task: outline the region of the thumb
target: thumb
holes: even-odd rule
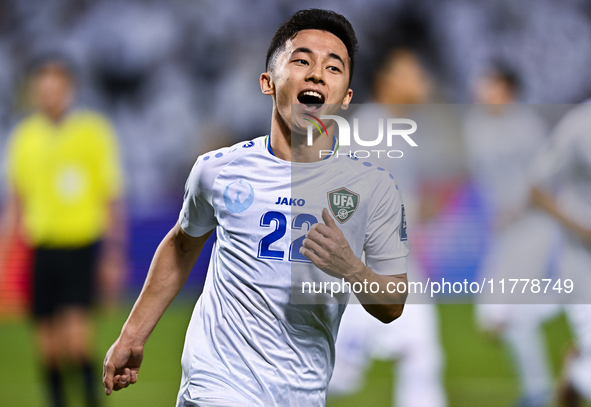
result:
[[[324,222],[328,227],[332,229],[336,228],[338,229],[335,222],[331,216],[326,208],[323,208],[322,213],[322,218]]]
[[[103,383],[105,390],[106,395],[110,395],[112,393],[114,384],[113,381],[114,375],[116,370],[114,364],[110,363],[105,363],[104,368],[103,379]]]

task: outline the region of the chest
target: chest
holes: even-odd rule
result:
[[[363,248],[369,213],[369,197],[362,179],[331,174],[327,176],[289,172],[267,171],[263,173],[236,173],[220,176],[213,200],[217,220],[224,238],[249,251],[259,259],[305,263],[310,261],[299,253],[303,241],[311,226],[317,223],[323,223],[322,216],[323,207],[327,209],[347,239],[353,251],[360,256]]]
[[[57,172],[61,172],[64,167],[88,168],[96,164],[96,146],[93,145],[91,137],[85,137],[82,133],[74,131],[69,125],[58,129],[50,128],[42,128],[36,133],[29,137],[26,143],[26,147],[23,152],[22,163],[27,166],[29,171],[35,172],[42,176],[48,176]]]

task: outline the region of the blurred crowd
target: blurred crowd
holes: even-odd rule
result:
[[[415,48],[436,80],[432,101],[460,103],[470,102],[472,82],[492,58],[510,59],[525,80],[522,101],[534,103],[575,103],[584,99],[591,90],[591,78],[587,73],[591,55],[591,5],[583,0],[512,0],[495,1],[437,0],[405,1],[372,0],[363,2],[326,0],[321,2],[257,1],[62,0],[44,1],[3,0],[0,4],[0,146],[4,145],[16,121],[27,113],[25,77],[32,60],[45,53],[58,52],[68,55],[76,66],[79,87],[78,104],[98,109],[112,118],[123,147],[128,200],[136,215],[149,214],[177,200],[190,166],[200,152],[268,132],[270,101],[260,93],[258,82],[269,40],[276,27],[296,9],[314,7],[334,9],[350,19],[360,38],[360,58],[353,85],[356,103],[364,102],[370,96],[370,76],[376,58],[394,42]]]

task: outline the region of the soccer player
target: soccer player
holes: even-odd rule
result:
[[[558,229],[550,217],[529,205],[530,170],[537,153],[545,143],[546,127],[541,119],[529,106],[516,104],[519,99],[520,87],[518,75],[504,63],[495,62],[480,77],[475,88],[475,98],[478,103],[469,114],[464,127],[465,148],[470,173],[493,224],[491,247],[484,257],[480,272],[483,276],[497,280],[515,278],[543,279],[549,277],[551,258],[557,242]],[[476,305],[477,322],[484,332],[493,337],[500,336],[507,345],[513,358],[521,389],[520,398],[516,405],[523,407],[545,407],[551,399],[552,377],[541,327],[542,323],[558,311],[556,306],[545,304],[529,304],[525,301],[521,304],[496,304],[492,295],[485,303]]]
[[[574,334],[576,345],[576,349],[568,360],[560,390],[559,399],[560,405],[567,407],[581,407],[583,398],[591,403],[591,308],[588,288],[591,284],[591,195],[591,137],[589,133],[589,127],[591,115],[591,104],[586,103],[567,113],[554,130],[549,148],[536,160],[535,171],[536,184],[531,193],[532,202],[539,208],[547,212],[561,224],[566,236],[564,246],[559,260],[560,276],[563,280],[570,278],[573,282],[573,296],[563,306]]]
[[[4,207],[0,237],[0,252],[4,251],[19,227],[23,226],[28,241],[34,249],[33,292],[33,311],[41,357],[53,407],[64,406],[61,368],[70,365],[80,369],[86,389],[87,406],[98,406],[99,393],[93,371],[91,342],[92,332],[90,311],[98,275],[111,288],[115,288],[124,263],[124,237],[121,206],[119,202],[121,191],[121,179],[116,139],[110,124],[106,118],[92,111],[71,109],[74,98],[75,82],[71,65],[62,57],[57,55],[44,58],[35,65],[32,76],[31,93],[36,112],[23,120],[16,127],[9,143],[7,161],[8,200]]]
[[[327,134],[314,133],[312,145],[308,147],[305,118],[291,109],[318,115],[328,106],[348,106],[353,93],[349,86],[354,65],[357,40],[349,22],[343,16],[327,10],[311,9],[297,12],[276,31],[267,53],[266,72],[260,75],[261,92],[273,98],[270,135],[201,155],[193,168],[187,182],[184,203],[178,221],[157,249],[142,291],[120,335],[105,357],[103,381],[107,395],[137,382],[145,344],[162,314],[182,287],[205,242],[215,227],[217,240],[212,254],[204,290],[196,305],[186,336],[182,359],[183,375],[176,406],[324,406],[334,358],[334,343],[340,318],[350,293],[333,297],[322,293],[304,305],[292,302],[293,288],[314,281],[375,284],[379,290],[360,290],[355,294],[366,310],[385,324],[401,316],[407,292],[387,290],[387,285],[405,285],[407,245],[401,238],[402,202],[393,175],[369,162],[337,155],[333,124],[327,127]],[[320,159],[320,150],[335,152]],[[365,251],[366,266],[360,261]]]

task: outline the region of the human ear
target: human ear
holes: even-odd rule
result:
[[[348,108],[353,95],[353,90],[349,88],[346,93],[341,103],[341,109],[343,110],[347,110]]]
[[[260,85],[262,93],[266,95],[274,95],[275,93],[275,88],[274,83],[269,72],[266,72],[261,74],[260,79]]]

